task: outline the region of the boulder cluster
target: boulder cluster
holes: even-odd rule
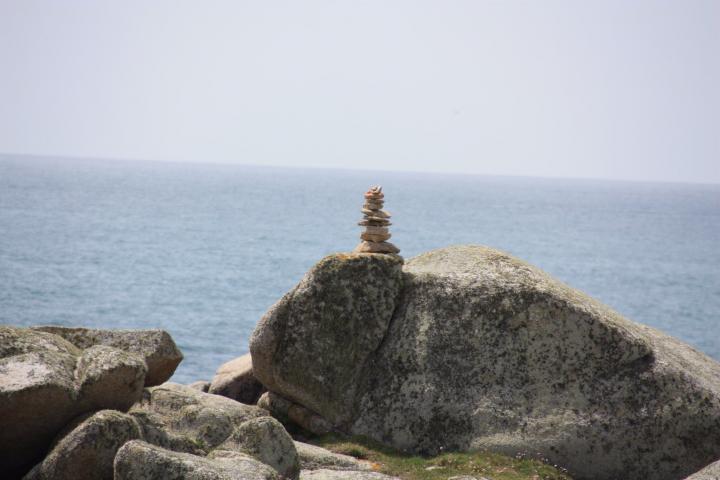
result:
[[[257,325],[250,342],[250,353],[220,366],[214,379],[185,386],[167,382],[183,357],[168,333],[158,330],[130,331],[53,327],[20,328],[0,325],[0,471],[2,479],[71,480],[392,480],[369,463],[302,442],[304,435],[329,433],[360,435],[405,452],[430,455],[443,451],[487,451],[540,458],[565,468],[575,480],[647,479],[651,480],[720,479],[720,364],[672,337],[628,320],[592,298],[557,281],[540,270],[501,251],[479,246],[458,246],[431,251],[404,262],[398,255],[363,252],[331,255],[319,261],[293,289],[270,308]],[[377,222],[383,203],[379,186],[367,192],[367,222]],[[387,249],[389,233],[373,230],[362,238],[374,248]]]
[[[243,399],[251,405],[217,394],[203,393],[204,385],[192,387],[167,382],[183,357],[168,333],[160,330],[105,330],[57,327],[22,328],[0,325],[0,478],[31,480],[261,480],[336,479],[379,480],[391,478],[372,471],[372,464],[294,440],[280,423],[267,410],[254,405],[262,387],[253,377],[249,355],[225,366],[212,384],[218,392]]]
[[[381,185],[372,187],[364,194],[365,202],[361,211],[363,214],[363,219],[357,224],[364,227],[364,231],[361,234],[361,243],[355,248],[354,252],[367,253],[382,253],[397,254],[400,250],[394,245],[386,240],[392,238],[388,228],[391,224],[389,220],[391,216],[388,212],[382,210],[384,203],[384,196]]]

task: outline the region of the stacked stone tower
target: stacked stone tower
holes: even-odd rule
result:
[[[384,196],[381,185],[372,187],[364,194],[365,200],[362,211],[364,218],[358,223],[365,228],[361,235],[361,243],[355,248],[354,252],[371,253],[385,253],[396,254],[400,251],[396,246],[386,241],[392,236],[388,230],[390,215],[382,209],[384,202]]]

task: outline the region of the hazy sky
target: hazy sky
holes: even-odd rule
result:
[[[312,1],[157,1],[0,0],[0,152],[139,159],[433,171],[452,171],[497,174],[720,182],[720,0],[630,1],[398,1],[394,0]]]

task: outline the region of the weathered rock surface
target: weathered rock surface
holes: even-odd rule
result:
[[[231,451],[243,453],[271,466],[286,478],[296,479],[299,473],[299,460],[292,439],[279,422],[270,416],[267,411],[256,406],[251,406],[220,396],[201,392],[188,386],[166,383],[159,386],[146,388],[142,400],[132,407],[129,413],[136,418],[141,427],[144,440],[159,447],[178,452],[199,455],[213,455],[217,451]]]
[[[339,470],[372,471],[372,466],[371,462],[359,460],[351,456],[335,453],[321,447],[301,442],[295,441],[294,443],[299,457],[302,470],[311,470],[322,469]]]
[[[145,380],[145,386],[152,386],[162,384],[170,378],[184,357],[174,342],[170,334],[162,330],[114,330],[82,328],[55,326],[39,326],[32,329],[51,333],[61,336],[80,349],[86,349],[98,345],[108,346],[140,355],[146,362],[148,370]]]
[[[89,417],[83,416],[75,427],[71,421],[70,426],[66,427],[67,431],[54,446],[49,454],[25,476],[23,480],[113,480],[113,462],[118,449],[128,441],[140,438],[140,429],[133,417],[114,410],[103,410]]]
[[[343,471],[327,469],[319,469],[317,470],[305,470],[301,471],[300,480],[400,480],[396,477],[393,477],[375,472],[361,471]]]
[[[358,390],[368,372],[366,365],[380,345],[395,309],[402,282],[402,258],[389,255],[340,254],[326,257],[317,264],[292,291],[285,295],[260,321],[251,338],[250,345],[255,376],[269,389],[324,416],[335,425],[351,421]]]
[[[98,346],[83,351],[64,339],[51,333],[0,325],[0,417],[2,424],[0,431],[0,464],[7,479],[21,476],[40,460],[52,440],[67,423],[82,413],[108,408],[120,410],[127,410],[141,395],[146,371],[145,362],[137,355],[105,346]]]
[[[716,461],[697,472],[693,474],[686,478],[686,480],[720,480],[720,461]]]
[[[220,366],[207,391],[212,394],[221,395],[246,404],[255,404],[264,390],[263,386],[254,376],[251,356],[249,353],[230,361]]]
[[[316,435],[322,435],[331,431],[333,426],[330,422],[321,416],[302,406],[288,400],[273,392],[265,392],[258,401],[257,405],[271,413],[276,418],[285,423],[291,422]]]
[[[261,417],[248,420],[237,427],[226,441],[217,448],[221,450],[229,450],[245,453],[262,462],[272,467],[285,478],[297,479],[300,469],[299,457],[292,439],[279,422],[271,417]]]
[[[208,457],[204,457],[183,453],[173,452],[145,442],[135,440],[127,443],[119,450],[114,462],[114,480],[163,480],[167,479],[200,480],[280,480],[280,475],[272,468],[242,453],[226,451],[216,451]]]
[[[422,254],[405,264],[403,277],[398,276],[400,266],[388,255],[330,256],[319,263],[263,317],[252,337],[251,346],[256,377],[271,390],[313,410],[349,433],[365,435],[400,449],[431,453],[444,449],[482,449],[511,454],[539,455],[569,469],[575,479],[652,478],[658,480],[682,479],[720,456],[720,365],[685,344],[648,327],[632,323],[599,302],[559,282],[538,269],[501,252],[483,247],[453,247]]]

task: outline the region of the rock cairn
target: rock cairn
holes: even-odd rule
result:
[[[371,253],[384,253],[397,254],[400,250],[394,245],[386,241],[391,237],[388,228],[390,224],[390,214],[382,209],[384,202],[384,196],[381,186],[373,186],[364,194],[365,202],[362,209],[364,219],[357,224],[366,228],[361,234],[361,243],[355,248],[354,252]]]

